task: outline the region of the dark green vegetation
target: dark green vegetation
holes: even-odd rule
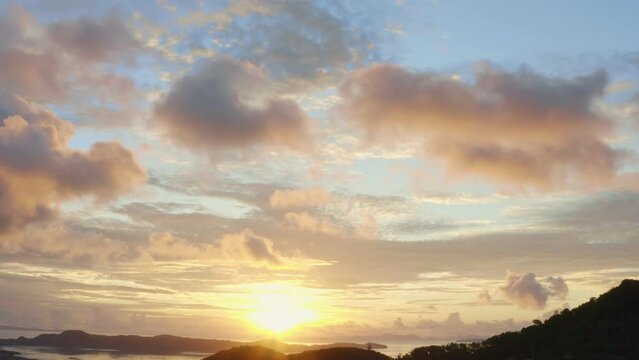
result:
[[[261,346],[245,346],[219,352],[203,360],[392,360],[387,356],[371,350],[366,350],[355,348],[335,348],[307,351],[300,353],[287,355]]]
[[[399,357],[399,360],[515,360],[523,359],[544,360],[566,359],[585,360],[632,360],[639,359],[639,280],[624,280],[619,286],[573,310],[565,310],[543,322],[535,320],[535,325],[527,327],[518,332],[506,332],[478,343],[466,344],[453,343],[441,346],[431,346],[416,348],[411,353]]]

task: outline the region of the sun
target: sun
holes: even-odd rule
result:
[[[269,331],[274,335],[278,336],[290,330],[299,325],[313,321],[318,319],[316,312],[312,310],[307,301],[301,296],[291,289],[265,289],[264,291],[256,295],[255,311],[249,315],[249,318],[255,326],[263,330]]]

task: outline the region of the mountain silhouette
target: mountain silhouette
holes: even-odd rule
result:
[[[342,360],[340,359],[349,360],[391,360],[388,356],[375,351],[356,348],[327,348],[329,349],[313,350],[289,355],[289,360]]]
[[[242,346],[234,348],[228,350],[224,350],[206,358],[203,360],[288,360],[287,355],[278,351],[261,346]]]
[[[349,347],[331,348],[307,351],[289,355],[260,346],[244,346],[222,351],[206,358],[203,360],[391,360],[391,358],[375,351]]]
[[[273,339],[250,342],[242,342],[226,340],[197,339],[167,335],[148,337],[133,335],[125,335],[111,336],[90,334],[80,330],[68,330],[58,334],[42,334],[32,338],[20,337],[16,339],[8,339],[0,340],[0,346],[44,346],[71,349],[115,350],[123,353],[134,354],[145,354],[166,355],[190,352],[207,354],[245,345],[254,346],[261,346],[285,353],[301,352],[309,350],[336,347],[344,347],[365,348],[370,347],[374,349],[386,348],[385,345],[371,343],[367,344],[343,343],[312,345],[289,344]]]
[[[533,325],[516,332],[508,332],[497,335],[480,342],[468,344],[456,343],[439,346],[429,346],[417,348],[406,355],[400,356],[399,360],[515,360],[523,359],[540,360],[561,360],[565,359],[586,360],[639,360],[639,280],[623,280],[620,285],[572,310],[564,310],[543,322],[536,320]]]

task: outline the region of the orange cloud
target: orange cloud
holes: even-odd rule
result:
[[[126,75],[116,74],[105,66],[109,62],[113,63],[132,62],[137,55],[145,51],[144,47],[137,39],[122,17],[113,12],[99,18],[85,17],[79,19],[58,21],[47,26],[42,24],[20,5],[8,6],[6,12],[0,15],[0,32],[2,36],[0,43],[0,90],[34,101],[45,103],[65,104],[73,113],[85,123],[104,126],[122,125],[131,121],[131,115],[137,108],[135,101],[140,99],[134,81]],[[1,120],[13,114],[2,114]],[[106,113],[110,115],[97,116]]]
[[[0,233],[17,230],[30,223],[51,218],[55,213],[59,203],[68,199],[87,196],[92,196],[100,200],[110,200],[146,180],[146,173],[137,162],[133,154],[116,142],[101,142],[93,144],[88,151],[79,151],[68,148],[68,142],[73,133],[72,124],[58,118],[51,112],[16,96],[3,95],[0,100],[0,114],[14,114],[3,119],[0,129],[0,200]]]
[[[139,249],[144,254],[151,255],[152,259],[164,260],[199,259],[214,256],[211,245],[199,245],[193,244],[187,240],[175,236],[171,233],[167,232],[155,232],[150,234],[147,244]]]
[[[155,232],[150,235],[147,244],[138,248],[143,257],[149,254],[153,259],[162,260],[202,260],[209,261],[219,259],[227,259],[257,264],[264,263],[272,265],[278,265],[282,262],[280,255],[276,254],[273,248],[273,243],[270,239],[256,235],[251,229],[245,229],[238,233],[230,233],[224,235],[214,243],[195,243],[166,232]]]
[[[270,205],[274,208],[282,209],[283,208],[294,208],[315,207],[324,205],[330,201],[332,197],[330,193],[320,188],[314,188],[310,189],[292,189],[278,190],[274,191],[270,197]]]
[[[256,235],[249,229],[245,229],[237,234],[225,234],[219,242],[222,253],[226,256],[233,259],[246,260],[269,263],[277,266],[281,261],[278,255],[274,253],[273,247],[273,243],[270,239]]]
[[[613,132],[613,122],[592,110],[592,102],[603,96],[608,77],[603,69],[581,77],[566,79],[543,76],[525,67],[513,72],[506,72],[485,64],[478,67],[475,84],[467,84],[436,73],[414,72],[392,65],[378,65],[359,71],[340,87],[340,92],[343,102],[341,109],[343,115],[366,131],[370,142],[391,142],[410,137],[422,140],[428,153],[446,161],[450,173],[457,174],[476,174],[491,180],[520,187],[540,189],[573,185],[590,185],[611,182],[626,154],[607,145],[605,138]]]
[[[59,59],[53,55],[47,53],[41,54],[33,53],[14,48],[0,49],[0,82],[3,88],[22,95],[29,94],[31,98],[38,100],[58,100],[64,97],[66,93],[62,83],[62,75],[63,71]]]
[[[317,217],[306,212],[287,212],[284,216],[284,223],[290,226],[304,230],[331,235],[338,235],[342,232],[340,228],[336,227],[327,217]]]

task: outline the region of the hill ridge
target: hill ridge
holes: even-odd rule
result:
[[[339,346],[347,346],[357,348],[367,348],[369,344],[347,343],[321,344],[312,345],[290,344],[274,339],[266,339],[250,342],[246,342],[227,340],[191,338],[164,334],[153,336],[127,335],[101,335],[91,334],[81,330],[66,330],[58,334],[41,334],[32,338],[20,337],[16,339],[0,339],[0,346],[47,346],[61,348],[79,348],[99,350],[104,349],[119,351],[123,353],[136,354],[168,355],[188,352],[203,353],[213,353],[235,347],[249,345],[257,345],[267,347],[281,352],[290,353],[321,349]],[[382,349],[387,346],[370,342],[372,348]]]
[[[401,356],[398,360],[517,360],[521,359],[548,360],[576,359],[583,360],[632,360],[639,359],[639,280],[625,279],[617,286],[595,298],[572,309],[565,309],[542,322],[537,320],[534,325],[526,327],[517,332],[506,332],[472,344],[455,343],[439,346],[427,346],[414,349],[411,353]]]

